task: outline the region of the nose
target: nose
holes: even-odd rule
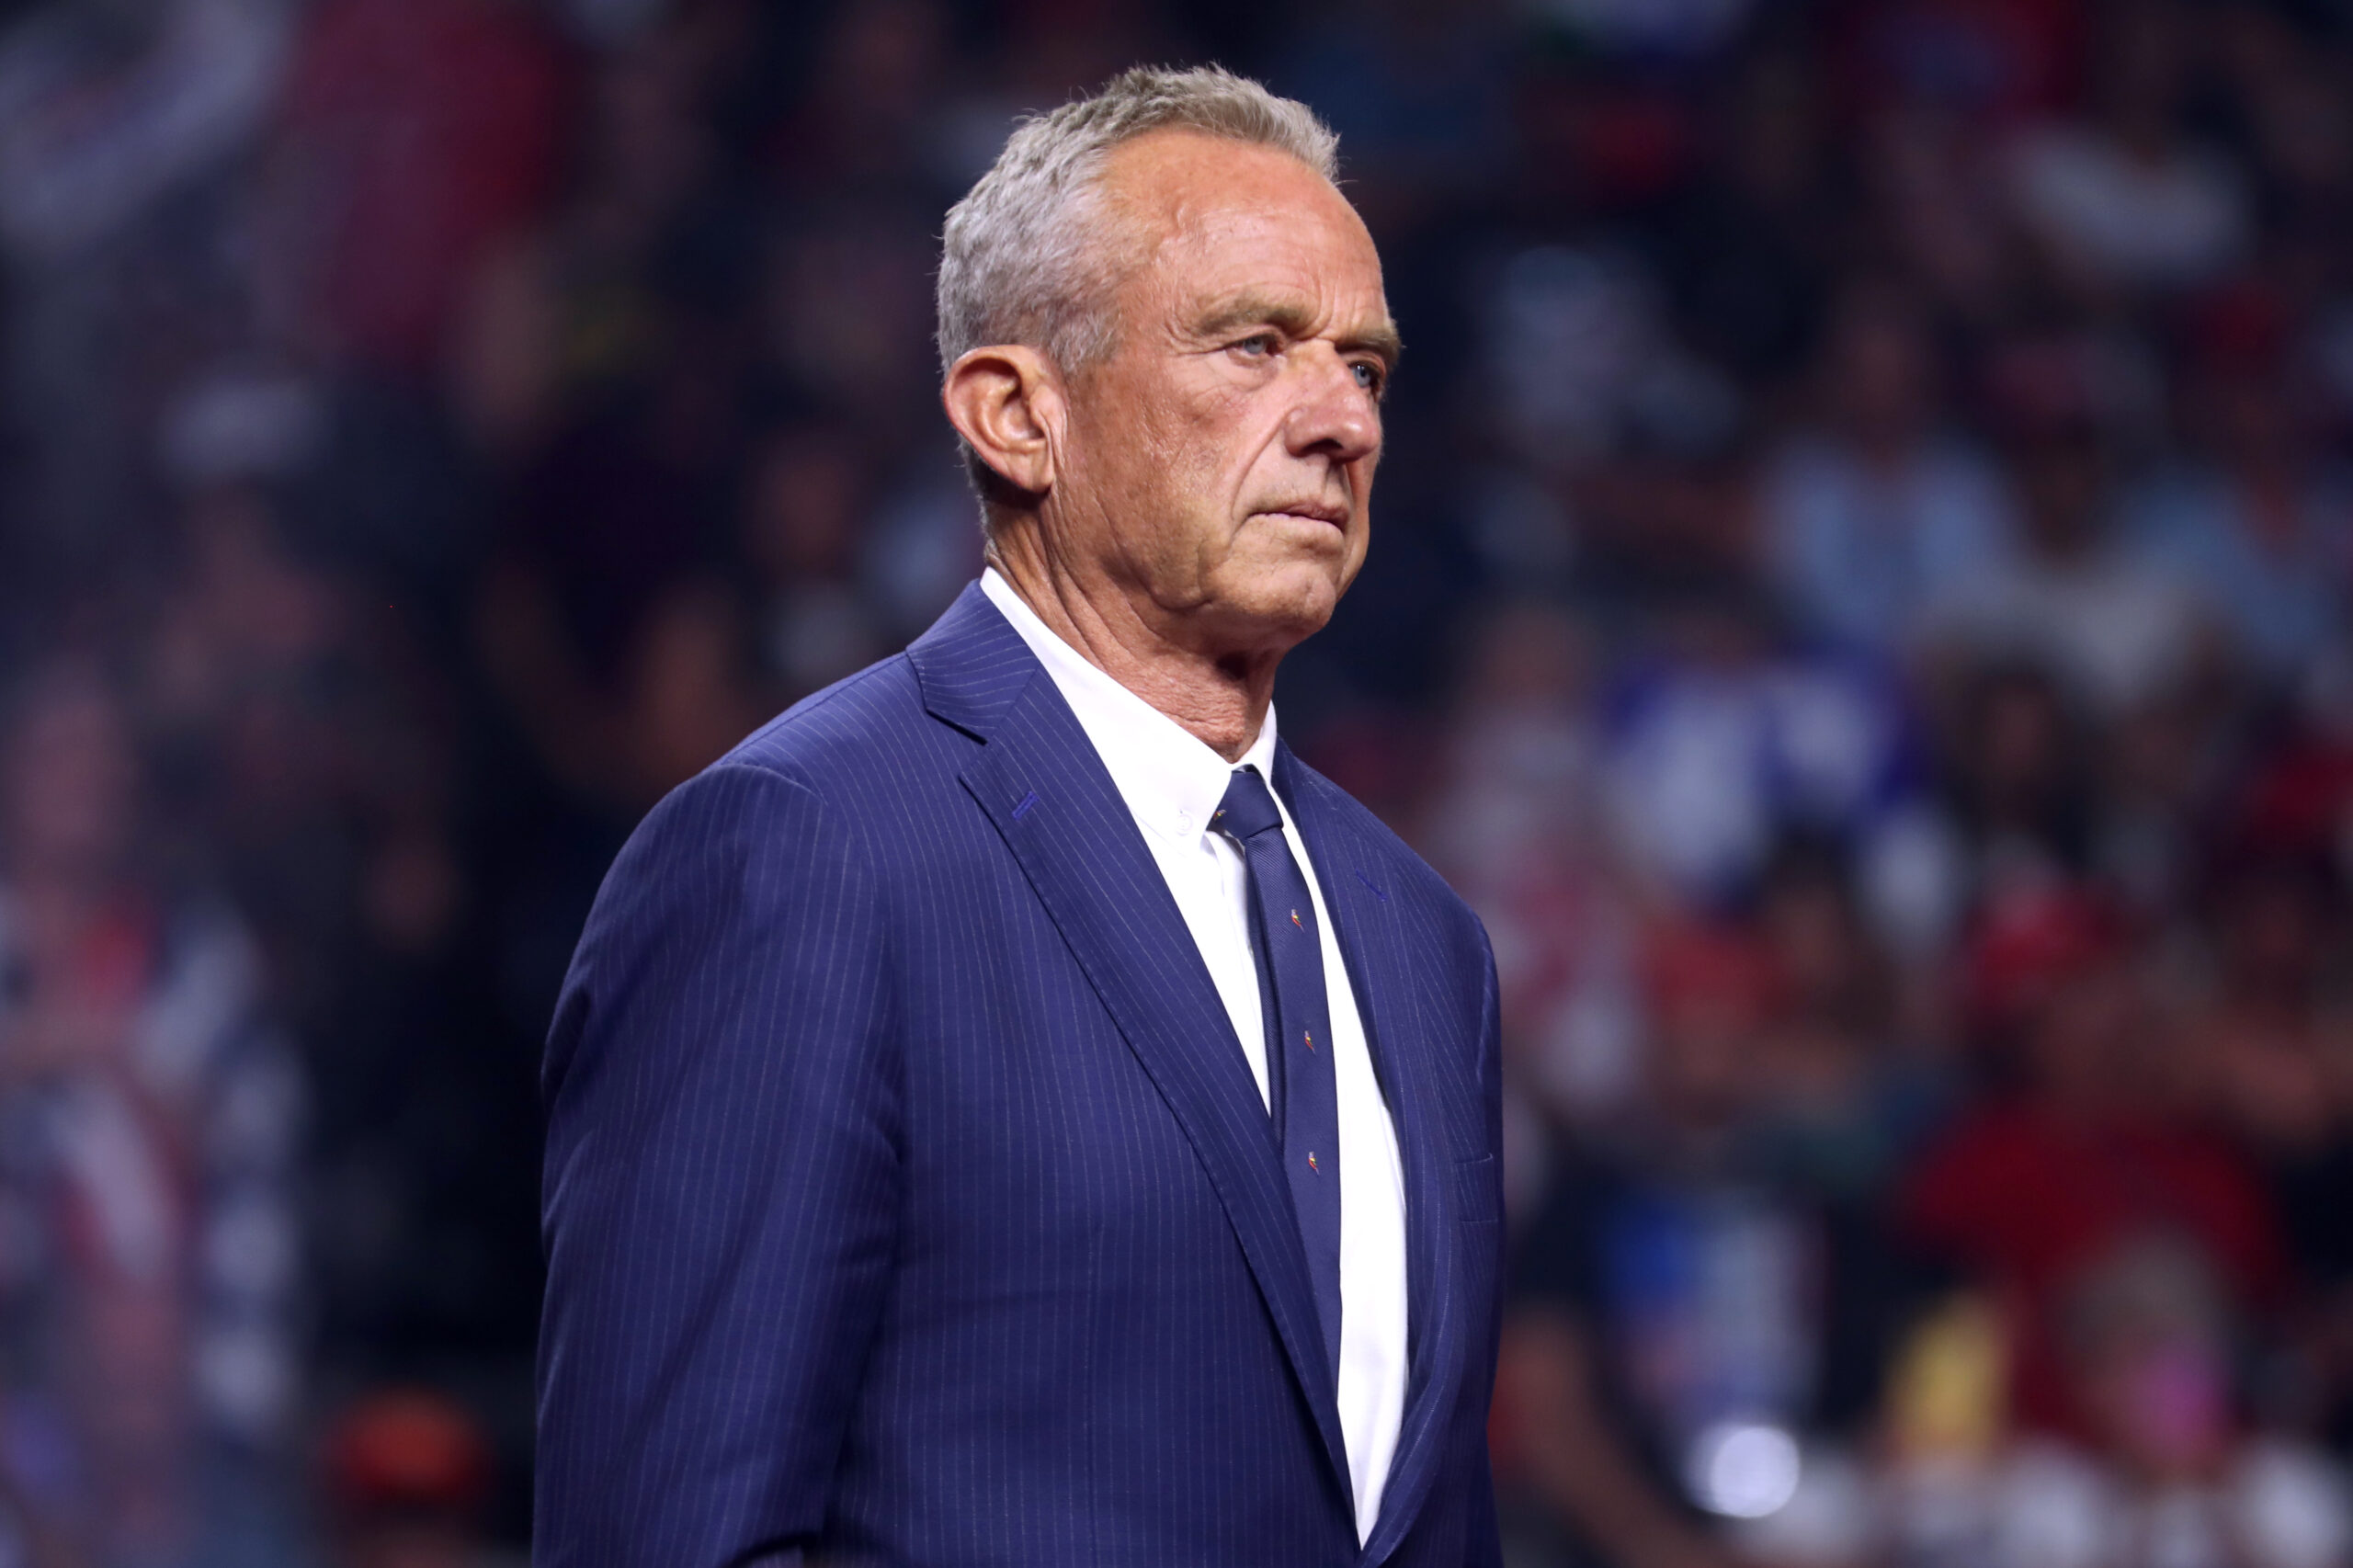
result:
[[[1286,416],[1284,433],[1287,448],[1295,457],[1321,456],[1340,466],[1355,462],[1378,453],[1383,437],[1379,407],[1372,392],[1358,381],[1356,368],[1329,347],[1318,345],[1321,352],[1304,358],[1296,400]]]

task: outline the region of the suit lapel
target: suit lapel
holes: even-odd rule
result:
[[[994,824],[1125,1040],[1189,1140],[1226,1211],[1317,1425],[1343,1501],[1352,1496],[1332,1372],[1326,1365],[1306,1264],[1262,1100],[1208,971],[1138,827],[1074,716],[1018,636],[974,586],[909,653],[934,713],[983,740],[959,777]]]
[[[1278,753],[1276,777],[1298,823],[1332,918],[1398,1142],[1405,1192],[1409,1324],[1408,1382],[1399,1437],[1378,1520],[1360,1561],[1363,1568],[1376,1568],[1394,1551],[1421,1509],[1441,1459],[1447,1413],[1452,1409],[1462,1371],[1462,1346],[1468,1331],[1452,1285],[1457,1224],[1451,1149],[1434,1115],[1442,1096],[1427,1078],[1432,1071],[1430,1025],[1418,998],[1395,899],[1403,891],[1386,885],[1371,846],[1324,796],[1329,786],[1311,777],[1284,746]]]

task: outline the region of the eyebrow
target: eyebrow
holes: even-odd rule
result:
[[[1313,336],[1312,317],[1305,307],[1296,302],[1279,301],[1256,295],[1242,295],[1212,307],[1197,324],[1196,330],[1202,337],[1214,337],[1242,327],[1257,324],[1271,325],[1292,338]],[[1341,353],[1370,352],[1389,369],[1393,370],[1403,352],[1402,341],[1393,324],[1385,319],[1375,325],[1351,332],[1335,344]]]

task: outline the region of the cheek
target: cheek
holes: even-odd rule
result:
[[[1229,432],[1232,415],[1225,397],[1180,397],[1165,393],[1138,399],[1133,420],[1122,429],[1104,432],[1106,438],[1121,450],[1120,460],[1129,479],[1144,492],[1169,494],[1181,501],[1211,483],[1231,449]]]
[[[1191,401],[1183,416],[1183,432],[1192,472],[1206,482],[1223,478],[1228,488],[1236,487],[1265,463],[1280,446],[1268,427],[1269,422],[1246,392],[1220,386]]]

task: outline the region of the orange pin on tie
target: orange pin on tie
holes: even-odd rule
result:
[[[1312,1053],[1315,1049],[1311,1032],[1302,1030],[1304,1044]]]
[[[1294,926],[1303,931],[1304,928],[1298,911],[1294,909],[1290,912],[1290,917]]]
[[[1320,1175],[1320,1167],[1314,1153],[1311,1151],[1306,1158],[1312,1171]]]

